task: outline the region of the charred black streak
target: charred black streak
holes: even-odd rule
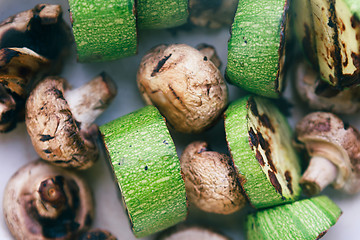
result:
[[[54,136],[46,135],[40,135],[40,139],[39,140],[43,142],[48,141],[54,138]]]
[[[264,148],[265,152],[268,148],[269,150],[270,145],[269,145],[268,141],[266,141],[263,137],[261,132],[258,132],[257,134],[259,142],[263,150]]]
[[[279,194],[282,195],[282,188],[276,176],[272,171],[268,170],[268,175],[271,183]]]
[[[269,149],[267,149],[265,153],[269,166],[272,172],[277,173],[277,170],[273,162],[271,155],[271,150]]]
[[[159,73],[160,70],[166,62],[172,55],[173,54],[168,54],[170,55],[166,56],[159,61],[157,65],[154,69],[152,73],[151,72],[151,77],[153,77],[158,73]]]
[[[258,137],[254,131],[253,128],[250,128],[249,133],[248,131],[249,137],[249,141],[251,148],[256,147],[258,146],[259,142]]]
[[[261,154],[257,149],[256,154],[255,156],[261,166],[265,166],[265,163]]]
[[[259,116],[259,111],[258,113],[257,105],[253,97],[250,97],[248,100],[248,106],[253,114],[256,116]]]
[[[265,113],[263,114],[260,116],[259,115],[259,119],[263,126],[271,130],[271,132],[275,133],[275,130],[268,116]]]
[[[292,179],[290,171],[286,170],[288,171],[285,171],[285,178],[287,182],[287,186],[291,194],[293,194]]]

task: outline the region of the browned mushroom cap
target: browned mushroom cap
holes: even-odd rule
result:
[[[32,9],[19,13],[6,19],[0,23],[0,48],[11,47],[26,47],[51,60],[52,62],[53,70],[50,74],[56,74],[60,72],[64,59],[70,52],[70,45],[74,42],[70,27],[63,21],[62,14],[62,10],[60,5],[39,4]]]
[[[297,124],[296,129],[297,139],[303,144],[311,158],[309,165],[301,179],[300,183],[303,185],[304,191],[310,195],[313,195],[318,193],[329,184],[333,184],[334,188],[343,190],[348,193],[355,193],[360,191],[360,133],[354,128],[344,124],[344,122],[334,114],[325,112],[315,112],[306,116]]]
[[[94,229],[92,230],[87,232],[82,235],[79,239],[80,240],[116,240],[118,239],[109,232],[109,231],[101,229]]]
[[[207,142],[196,141],[188,145],[183,152],[180,159],[181,169],[184,177],[187,196],[190,203],[192,203],[203,211],[221,214],[230,214],[242,208],[245,204],[245,199],[242,194],[238,178],[232,161],[227,155],[207,150]]]
[[[206,0],[189,0],[189,12],[190,16],[189,17],[190,21],[195,25],[203,27],[215,28],[219,28],[223,26],[229,26],[232,24],[238,4],[238,0],[214,0],[210,1]]]
[[[29,91],[33,85],[44,73],[49,64],[48,60],[29,49],[25,48],[2,48],[0,51],[0,132],[5,132],[9,131],[15,127],[18,119],[23,112],[26,97],[28,96]]]
[[[4,193],[3,206],[4,214],[7,225],[15,239],[39,240],[56,239],[75,239],[74,236],[80,232],[88,229],[92,221],[94,213],[93,206],[93,198],[90,190],[86,183],[72,172],[51,165],[42,161],[34,161],[24,166],[15,173],[8,182]]]
[[[228,98],[228,92],[226,84],[219,70],[209,59],[196,49],[184,44],[175,44],[173,45],[161,45],[151,50],[148,54],[144,56],[140,64],[137,75],[138,86],[143,97],[147,104],[152,104],[157,107],[173,128],[178,131],[188,133],[197,133],[203,131],[213,125],[219,117],[227,104]]]
[[[35,149],[41,158],[50,161],[58,166],[85,169],[93,165],[98,156],[98,148],[96,142],[98,135],[98,129],[96,125],[91,123],[106,109],[116,95],[116,86],[109,76],[103,73],[79,89],[70,90],[65,80],[58,77],[49,77],[40,83],[31,93],[26,104],[26,123],[27,129]]]
[[[201,227],[194,226],[192,227],[181,227],[175,231],[169,234],[164,234],[157,239],[162,240],[213,240],[227,240],[231,239],[227,237],[213,231],[209,229]]]
[[[325,82],[321,80],[317,73],[305,62],[301,62],[298,64],[296,64],[295,79],[295,87],[301,99],[308,104],[309,107],[313,109],[326,111],[330,111],[334,113],[345,114],[349,114],[357,112],[360,108],[360,86],[356,86],[340,91],[331,86]]]

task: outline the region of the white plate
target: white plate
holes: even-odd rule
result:
[[[118,86],[118,94],[113,104],[96,122],[100,125],[145,106],[136,87],[136,71],[141,58],[151,47],[161,43],[184,43],[194,46],[200,43],[207,43],[215,46],[223,63],[221,69],[223,73],[226,64],[227,44],[229,33],[229,29],[213,30],[197,29],[193,31],[180,31],[174,34],[166,30],[141,32],[139,39],[139,48],[138,55],[112,62],[89,64],[80,64],[76,62],[75,51],[69,60],[61,76],[67,79],[75,87],[83,84],[102,71],[105,71],[114,78]],[[117,188],[113,182],[108,169],[103,159],[100,159],[93,168],[82,173],[90,184],[95,194],[96,202],[96,215],[93,226],[107,229],[120,239],[136,239],[131,232],[128,221],[117,194]],[[2,165],[0,169],[0,195],[2,196],[6,182],[17,169],[29,162],[38,158],[32,146],[24,124],[20,123],[15,130],[7,134],[0,135],[0,159]],[[338,222],[323,238],[328,240],[349,239],[359,239],[360,195],[350,196],[328,189],[324,193],[331,197],[342,209],[343,213]],[[246,210],[227,216],[221,216],[204,213],[191,207],[187,223],[192,224],[198,224],[210,226],[217,230],[225,232],[234,239],[244,239],[242,225]],[[226,146],[222,123],[220,122],[211,130],[201,135],[180,135],[172,132],[179,155],[185,145],[194,140],[205,140],[209,141],[213,149],[222,152],[226,152]],[[0,21],[15,13],[29,9],[42,2],[38,0],[0,0]],[[0,208],[0,239],[12,239],[2,216],[2,208]],[[53,0],[47,2],[53,4],[61,4],[64,11],[64,18],[69,23],[68,4],[63,0]],[[306,110],[295,108],[292,112],[291,125],[293,126],[297,119],[303,116]],[[242,95],[242,91],[235,87],[230,86],[230,100],[238,98]],[[360,127],[359,116],[350,116],[346,119],[352,124]],[[291,91],[287,90],[286,94],[292,103],[296,103],[290,97]],[[144,239],[153,239],[152,236]],[[2,197],[0,202],[2,206]]]

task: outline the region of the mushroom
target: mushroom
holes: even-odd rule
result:
[[[7,132],[11,130],[16,126],[17,120],[23,118],[23,111],[26,98],[31,88],[44,73],[49,65],[49,61],[31,50],[26,48],[2,48],[0,51],[0,132]]]
[[[52,64],[52,69],[47,70],[52,74],[58,74],[62,67],[65,57],[70,54],[70,45],[74,42],[70,27],[63,21],[62,14],[62,10],[60,5],[38,4],[32,9],[25,11],[19,13],[6,19],[0,23],[0,48],[11,47],[26,47],[51,60]]]
[[[53,166],[41,160],[37,160],[24,166],[13,175],[7,184],[5,189],[3,203],[3,210],[6,223],[8,227],[15,239],[40,240],[57,239],[55,240],[76,239],[77,234],[89,228],[94,215],[93,197],[90,189],[84,180],[78,176],[73,172]]]
[[[59,77],[48,77],[41,82],[37,86],[31,93],[26,104],[26,126],[35,149],[41,158],[59,166],[83,169],[89,168],[98,157],[98,148],[96,142],[98,135],[98,127],[93,122],[106,108],[110,104],[117,92],[115,84],[107,74],[102,73],[85,85],[76,89],[70,90],[66,80]]]
[[[183,175],[188,200],[203,211],[221,214],[230,214],[242,208],[245,204],[245,199],[243,196],[239,181],[232,161],[227,155],[207,150],[207,142],[197,141],[188,145],[183,152],[180,159],[181,168]]]
[[[298,94],[303,101],[307,103],[310,108],[318,110],[329,111],[340,114],[349,114],[357,112],[360,108],[360,86],[355,86],[339,91],[339,90],[320,79],[319,75],[304,61],[298,63],[300,64],[296,64],[295,77],[294,75],[295,83],[295,89],[297,90]]]
[[[79,239],[80,240],[116,240],[118,239],[109,232],[109,231],[101,229],[93,229],[83,234]]]
[[[195,25],[203,27],[216,28],[220,28],[224,26],[229,26],[232,24],[238,4],[238,0],[214,0],[210,1],[204,0],[189,0],[189,14],[190,14],[189,18],[191,22]]]
[[[166,232],[157,239],[162,240],[184,240],[182,239],[191,240],[196,240],[200,239],[207,240],[229,240],[230,238],[224,236],[207,228],[195,226],[189,227],[180,226],[182,227],[177,227],[176,229],[169,232]]]
[[[137,73],[137,81],[139,89],[146,103],[156,106],[172,127],[179,132],[190,133],[198,133],[212,126],[219,117],[227,105],[228,97],[228,92],[226,84],[218,68],[203,54],[197,50],[185,44],[174,44],[172,45],[160,45],[154,48],[143,57]]]
[[[304,146],[311,158],[310,162],[300,181],[303,187],[304,192],[310,195],[316,195],[331,183],[335,189],[341,189],[347,193],[353,194],[360,191],[360,133],[354,128],[346,124],[334,114],[325,112],[315,112],[306,116],[296,124],[296,138]]]

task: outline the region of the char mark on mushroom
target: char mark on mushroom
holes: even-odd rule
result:
[[[159,61],[157,65],[154,69],[152,73],[151,72],[151,77],[154,77],[158,72],[159,74],[159,72],[168,59],[172,56],[172,54],[168,54],[170,55],[166,56]]]

